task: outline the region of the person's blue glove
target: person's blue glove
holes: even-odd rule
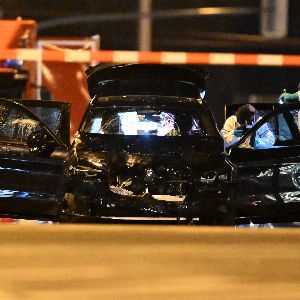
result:
[[[299,97],[298,92],[294,93],[293,94],[284,92],[285,93],[283,93],[279,96],[279,100],[280,100],[284,103],[289,103],[299,99]]]
[[[239,129],[235,129],[234,131],[234,135],[237,137],[242,137],[244,133],[244,130]]]

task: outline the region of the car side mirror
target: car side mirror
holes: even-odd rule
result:
[[[54,140],[43,130],[37,130],[39,131],[34,131],[28,136],[27,140],[27,144],[31,153],[37,156],[40,156],[47,157],[51,155],[55,149],[56,144]]]

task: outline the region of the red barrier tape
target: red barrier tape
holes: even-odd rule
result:
[[[49,50],[29,48],[23,49],[10,49],[0,50],[0,60],[9,59],[13,59],[27,61],[40,61],[44,62],[48,61],[65,62],[90,63],[146,63],[169,64],[190,64],[213,65],[232,65],[255,66],[300,66],[300,55],[263,54],[222,53],[190,52],[167,52],[169,51],[155,52],[127,51],[99,50],[97,51],[64,49],[54,50]]]

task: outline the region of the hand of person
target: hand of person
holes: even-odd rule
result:
[[[281,101],[285,102],[285,100],[289,97],[289,93],[283,92],[285,93],[283,93],[279,96],[279,100],[281,100]]]
[[[282,93],[279,97],[279,101],[280,100],[284,103],[288,103],[292,102],[299,99],[297,98],[299,97],[297,92],[292,94],[291,93],[287,93],[286,92]]]

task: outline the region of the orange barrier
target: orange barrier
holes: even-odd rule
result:
[[[92,62],[101,63],[149,63],[182,64],[226,65],[261,66],[285,66],[289,67],[296,66],[300,66],[300,55],[266,54],[225,53],[189,52],[172,52],[164,51],[158,52],[123,51],[105,50],[94,51],[86,50],[73,50],[69,49],[49,50],[30,48],[19,48],[15,49],[0,49],[0,59],[19,59],[25,61],[35,61],[70,62],[87,63]]]
[[[1,34],[0,47],[0,53],[5,49],[19,47],[27,48],[28,47],[34,47],[36,39],[37,32],[36,31],[36,21],[32,20],[24,20],[20,18],[15,19],[17,20],[0,20],[0,30]]]

